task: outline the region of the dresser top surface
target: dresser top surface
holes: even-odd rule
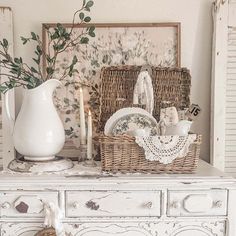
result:
[[[125,181],[131,183],[140,183],[138,182],[147,183],[156,183],[179,182],[185,183],[192,182],[203,182],[207,180],[209,182],[223,182],[236,183],[236,179],[227,175],[213,167],[209,164],[204,161],[200,160],[198,168],[196,173],[190,174],[143,174],[139,173],[131,174],[113,174],[101,173],[99,164],[97,167],[91,168],[76,164],[72,169],[59,173],[37,174],[32,174],[26,173],[24,174],[7,171],[0,172],[0,185],[10,184],[27,183],[33,183],[56,184],[60,183],[62,184],[71,183],[69,184],[88,183],[124,183]]]

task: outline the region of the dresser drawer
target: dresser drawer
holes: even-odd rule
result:
[[[227,215],[227,190],[216,190],[182,191],[168,191],[168,198],[167,215],[170,216],[223,216]]]
[[[23,191],[8,191],[4,192],[0,192],[0,213],[1,217],[44,217],[44,202],[52,202],[58,205],[58,193],[56,192],[43,192]]]
[[[66,213],[67,217],[83,217],[110,216],[160,216],[160,191],[67,191],[66,194]]]

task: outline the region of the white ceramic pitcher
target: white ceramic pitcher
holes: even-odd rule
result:
[[[36,88],[25,90],[24,93],[23,103],[22,104],[21,109],[16,119],[13,132],[13,140],[15,148],[19,153],[23,155],[25,160],[36,161],[46,161],[54,159],[55,155],[62,149],[65,141],[65,134],[63,124],[57,112],[53,102],[53,92],[55,88],[61,85],[60,80],[52,79],[45,82]],[[7,100],[6,98],[6,107],[7,113],[10,119],[11,119],[10,111]]]

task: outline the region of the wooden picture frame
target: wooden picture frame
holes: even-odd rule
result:
[[[96,27],[95,31],[96,37],[90,39],[89,45],[80,45],[73,51],[68,50],[58,59],[58,69],[55,77],[60,74],[60,67],[64,67],[75,54],[81,63],[77,66],[80,74],[62,81],[65,88],[58,89],[55,96],[55,102],[65,126],[66,136],[66,142],[65,147],[61,155],[71,157],[78,155],[79,137],[78,96],[78,89],[81,84],[84,85],[85,109],[92,109],[94,123],[96,128],[97,119],[99,110],[99,79],[100,71],[103,66],[120,65],[141,65],[146,64],[158,66],[173,67],[180,67],[181,63],[181,24],[177,22],[169,23],[128,23],[84,24],[75,26],[75,32],[92,25]],[[44,50],[48,52],[47,43],[47,33],[46,28],[52,28],[57,24],[43,24],[43,42]],[[70,29],[72,24],[63,24],[66,28]],[[46,68],[46,61],[43,61],[43,67]]]
[[[1,95],[1,117],[0,121],[1,125],[0,131],[1,133],[0,138],[0,157],[3,168],[5,171],[8,167],[8,163],[15,158],[15,151],[13,143],[13,136],[12,138],[13,126],[14,126],[13,121],[9,119],[9,115],[7,113],[5,103],[5,101],[7,95],[7,100],[9,107],[9,112],[11,113],[11,117],[14,118],[15,114],[14,88],[10,90],[6,96]],[[12,12],[11,8],[7,7],[0,7],[0,39],[6,38],[8,40],[9,44],[9,51],[13,56],[13,29]],[[1,83],[7,80],[8,79],[5,75],[0,78]],[[7,72],[5,68],[0,68],[2,73]]]

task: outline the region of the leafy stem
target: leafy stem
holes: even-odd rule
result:
[[[95,32],[94,34],[95,27],[91,26],[84,29],[77,35],[74,34],[75,26],[90,22],[91,18],[85,14],[90,11],[90,9],[94,4],[92,0],[83,0],[81,8],[74,13],[72,22],[72,26],[69,30],[59,23],[55,25],[55,27],[51,28],[46,25],[44,25],[47,37],[45,48],[42,41],[37,33],[31,32],[30,37],[21,37],[23,45],[33,42],[35,43],[34,57],[32,59],[37,66],[30,66],[24,62],[22,58],[12,57],[9,52],[9,44],[6,38],[0,41],[0,66],[5,68],[4,72],[0,72],[0,76],[4,76],[8,77],[8,81],[4,82],[0,85],[0,92],[4,93],[10,89],[21,86],[28,89],[37,87],[45,81],[53,78],[55,72],[58,55],[64,52],[68,49],[77,47],[80,44],[87,44],[89,41],[89,37],[95,37]],[[68,76],[72,76],[79,71],[75,70],[75,65],[79,62],[76,56],[74,56],[69,66],[67,66],[62,74],[61,79],[63,79]],[[43,67],[42,61],[46,61],[44,69]],[[79,16],[79,20],[77,23],[76,21],[77,14]]]

